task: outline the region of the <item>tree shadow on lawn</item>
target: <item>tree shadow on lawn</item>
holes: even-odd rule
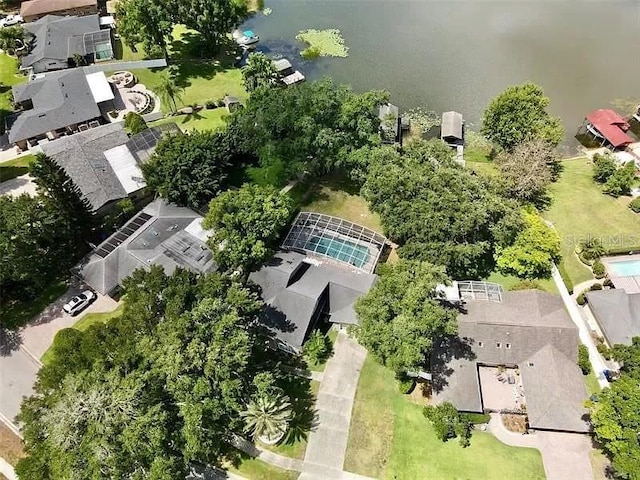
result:
[[[316,428],[318,424],[317,414],[315,408],[315,398],[311,389],[311,380],[292,374],[284,374],[280,380],[280,385],[288,396],[289,396],[293,412],[293,418],[289,425],[289,428],[285,437],[281,443],[289,445],[307,439],[310,431]]]
[[[345,174],[336,173],[323,177],[314,183],[306,197],[303,206],[309,205],[318,201],[330,201],[330,196],[325,189],[336,191],[343,192],[349,195],[360,196],[360,187]]]

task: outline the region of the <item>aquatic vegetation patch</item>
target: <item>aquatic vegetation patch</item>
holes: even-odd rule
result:
[[[441,125],[441,120],[437,113],[433,111],[424,109],[419,107],[416,107],[403,113],[402,116],[410,121],[412,126],[417,128],[422,134],[428,133],[431,128]]]
[[[323,30],[308,29],[299,32],[295,39],[307,43],[309,46],[301,52],[301,56],[306,59],[316,58],[319,56],[348,57],[348,49],[345,45],[344,39],[341,34],[340,30],[336,29],[327,29]]]
[[[264,8],[262,12],[265,16],[269,16],[273,11],[271,8],[267,7],[268,8]]]

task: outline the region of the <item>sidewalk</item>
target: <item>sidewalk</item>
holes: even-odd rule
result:
[[[579,330],[579,335],[581,342],[589,349],[589,357],[595,373],[601,388],[607,387],[609,383],[602,372],[609,369],[597,349],[592,337],[591,333],[583,316],[577,305],[569,293],[556,266],[554,264],[552,275],[554,281],[567,310],[572,320]]]

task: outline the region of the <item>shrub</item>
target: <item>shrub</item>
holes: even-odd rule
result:
[[[584,291],[577,296],[576,301],[581,306],[586,304],[587,301]]]
[[[130,131],[132,135],[138,134],[148,128],[146,123],[142,116],[135,112],[130,112],[125,115],[124,122],[124,127]]]
[[[416,383],[414,379],[404,375],[398,379],[398,385],[399,391],[403,394],[410,394],[416,386]]]
[[[545,291],[538,282],[530,280],[522,280],[514,284],[508,289],[512,291],[523,290],[528,290],[532,289]]]
[[[308,359],[313,363],[323,363],[329,356],[331,352],[331,342],[321,331],[315,330],[304,345],[304,352]]]
[[[622,167],[617,169],[613,175],[611,175],[604,185],[603,192],[612,196],[617,197],[623,195],[629,195],[635,176],[636,167],[634,162],[629,162]]]
[[[592,291],[602,290],[603,288],[602,284],[598,283],[596,283],[590,286],[589,290]]]
[[[218,108],[218,104],[216,100],[210,99],[205,102],[205,108],[208,109],[213,109]]]
[[[593,158],[593,178],[596,182],[600,183],[604,183],[608,181],[611,176],[616,172],[617,168],[615,160],[609,155],[605,155],[595,154]]]
[[[8,167],[0,167],[0,182],[6,181],[28,173],[28,167],[14,166]]]
[[[588,349],[585,345],[581,344],[578,347],[578,365],[582,371],[583,375],[587,375],[592,372],[592,367],[589,358],[589,353]]]
[[[579,253],[581,257],[588,261],[592,261],[597,259],[605,254],[605,250],[599,238],[589,238],[579,243]]]
[[[603,287],[614,288],[616,288],[615,287],[611,279],[607,278],[603,281]]]
[[[490,415],[483,413],[463,413],[462,418],[472,424],[484,424],[489,423],[490,419]]]
[[[563,263],[561,263],[558,267],[559,272],[566,287],[569,293],[569,294],[573,294],[574,290],[573,282],[567,272]]]
[[[634,199],[629,203],[629,208],[635,213],[640,213],[640,197],[638,197]]]
[[[607,360],[611,360],[611,350],[603,343],[598,343],[597,348],[598,352]]]
[[[599,279],[604,277],[606,272],[605,271],[605,267],[603,263],[598,259],[593,263],[592,268],[593,273],[595,277]]]
[[[424,407],[423,412],[424,416],[430,421],[434,428],[437,438],[444,442],[451,438],[459,437],[460,446],[466,447],[470,445],[471,429],[471,422],[459,413],[453,404],[449,402],[444,402],[438,405],[428,405]]]

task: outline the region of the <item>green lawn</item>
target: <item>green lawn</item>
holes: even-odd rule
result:
[[[204,109],[189,115],[170,116],[149,124],[150,126],[154,126],[167,123],[175,123],[184,131],[197,130],[201,131],[208,130],[218,130],[225,127],[228,114],[226,108],[216,108],[218,109],[208,110]]]
[[[598,393],[601,391],[601,388],[597,378],[593,371],[588,375],[584,376],[585,385],[588,393],[590,395]]]
[[[65,280],[55,279],[42,292],[40,296],[26,303],[13,302],[8,304],[0,304],[2,312],[2,325],[11,328],[24,325],[41,312],[50,304],[62,295],[67,290],[68,286]]]
[[[412,402],[410,398],[399,393],[392,372],[377,364],[371,357],[367,357],[360,378],[352,418],[345,468],[349,471],[376,478],[393,479],[414,479],[418,478],[451,479],[471,478],[475,480],[486,479],[545,479],[540,452],[534,449],[511,447],[501,443],[489,433],[474,431],[470,448],[461,448],[456,440],[443,443],[436,438],[432,428],[422,414],[422,407]]]
[[[603,194],[600,187],[591,178],[592,169],[590,161],[586,157],[562,161],[564,169],[559,180],[550,186],[549,190],[553,201],[548,211],[543,213],[544,218],[553,222],[561,238],[564,266],[574,285],[593,278],[590,270],[582,264],[574,254],[575,246],[582,240],[590,236],[600,238],[604,246],[631,246],[640,245],[640,217],[632,212],[627,206],[630,201],[629,197],[615,198]]]
[[[87,329],[92,325],[98,323],[103,323],[122,314],[124,310],[124,304],[120,304],[116,309],[110,312],[89,313],[85,315],[75,323],[72,327],[78,330],[83,331]],[[50,362],[53,356],[53,350],[51,346],[42,356],[40,360],[45,365]]]
[[[512,287],[523,280],[514,276],[506,276],[496,272],[493,272],[487,279],[487,281],[497,283],[503,286],[504,290],[511,290]],[[538,283],[543,290],[555,294],[559,294],[554,281],[551,278],[547,279],[538,279],[533,281]]]
[[[19,157],[4,161],[0,162],[0,167],[28,167],[35,158],[34,154],[28,154]]]
[[[0,133],[4,132],[4,118],[13,111],[11,87],[26,82],[27,77],[18,73],[18,60],[4,53],[0,53]]]

